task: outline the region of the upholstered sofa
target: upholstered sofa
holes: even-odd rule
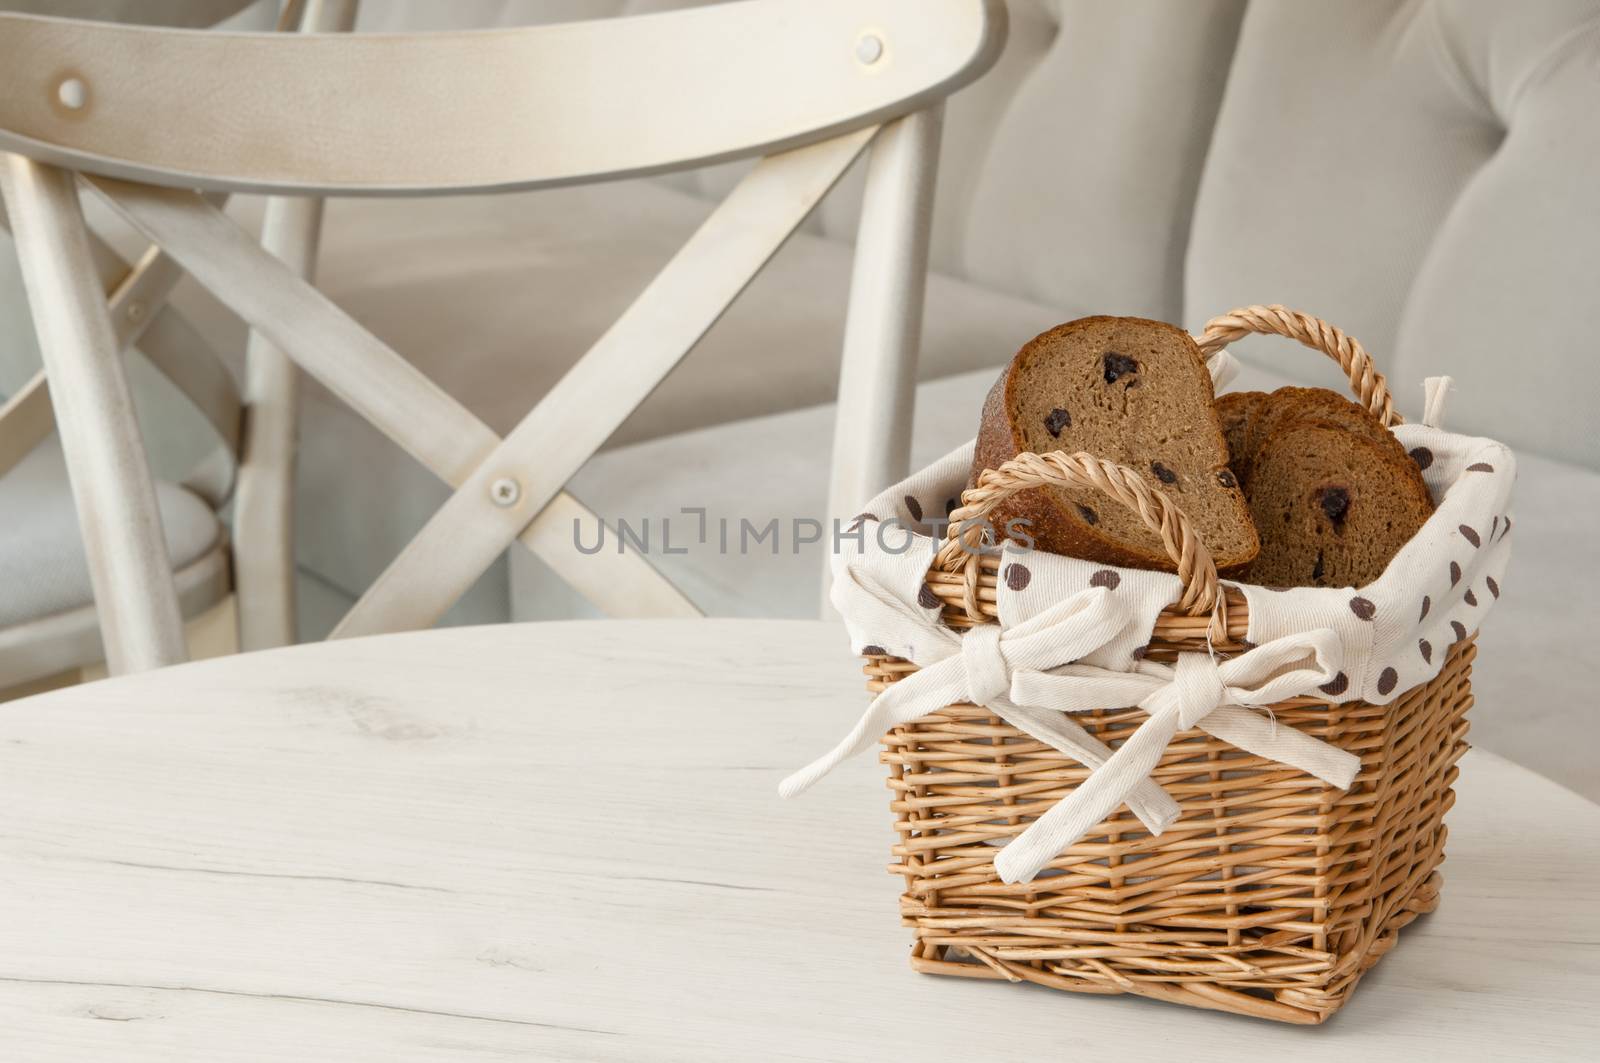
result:
[[[982,394],[1016,346],[1049,325],[1088,313],[1141,314],[1200,329],[1207,317],[1244,303],[1279,302],[1321,314],[1361,339],[1387,370],[1405,413],[1419,412],[1425,375],[1455,377],[1445,423],[1502,439],[1519,449],[1518,553],[1504,597],[1483,635],[1474,730],[1488,746],[1594,795],[1583,741],[1556,741],[1560,726],[1597,736],[1582,666],[1600,595],[1600,437],[1594,429],[1600,377],[1591,331],[1600,270],[1600,0],[1345,0],[1333,5],[1281,0],[1011,0],[1010,39],[997,67],[954,99],[946,116],[912,460],[925,463],[972,435]],[[500,430],[506,430],[613,319],[737,178],[738,166],[602,186],[479,199],[338,201],[328,207],[319,282],[326,292]],[[681,367],[574,481],[574,492],[604,517],[656,522],[702,506],[712,520],[821,517],[859,174],[846,180]],[[319,636],[444,497],[444,487],[323,392],[310,390],[303,425],[298,538],[304,637]],[[777,554],[699,548],[655,560],[713,615],[814,615],[822,549],[783,541]],[[633,14],[682,4],[648,0],[469,0],[448,5],[365,0],[360,30],[503,24]],[[518,550],[456,606],[455,622],[587,615],[532,556]],[[1334,368],[1285,340],[1238,344],[1247,368],[1237,387],[1340,382]],[[171,477],[193,459],[198,435],[161,384],[140,376],[157,465]],[[242,351],[242,327],[191,288],[177,299],[221,350]],[[28,357],[9,309],[1,394]],[[241,202],[232,209],[249,221],[260,208]]]

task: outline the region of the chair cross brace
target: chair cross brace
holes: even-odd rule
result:
[[[504,439],[271,254],[198,193],[85,176],[129,221],[242,318],[456,491],[341,621],[336,637],[422,627],[437,620],[510,543],[519,539],[589,599],[610,613],[691,616],[699,614],[681,593],[636,552],[581,556],[568,529],[574,521],[595,518],[562,487],[685,355],[811,211],[878,131],[872,127],[762,159],[606,333]],[[513,500],[491,495],[492,484],[509,479],[518,486]]]

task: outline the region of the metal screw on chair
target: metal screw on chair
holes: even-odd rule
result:
[[[489,489],[490,498],[498,507],[509,507],[515,505],[520,498],[521,490],[519,483],[514,479],[503,477],[492,482]]]
[[[62,105],[73,110],[81,109],[87,103],[87,88],[82,79],[75,77],[68,77],[60,82],[57,88],[57,97]]]
[[[871,65],[875,63],[882,57],[884,50],[884,43],[878,35],[869,32],[865,34],[858,40],[855,51],[858,61],[865,65]]]
[[[128,320],[132,322],[138,322],[144,317],[146,310],[145,305],[141,302],[136,300],[129,303],[126,307],[124,312]]]

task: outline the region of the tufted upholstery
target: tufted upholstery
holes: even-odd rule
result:
[[[1206,312],[1245,301],[1278,301],[1310,308],[1342,324],[1382,357],[1407,408],[1416,409],[1416,384],[1426,375],[1449,372],[1459,380],[1450,422],[1503,438],[1523,448],[1600,467],[1600,440],[1591,429],[1600,381],[1590,314],[1600,280],[1600,4],[1590,0],[1409,0],[1347,0],[1335,5],[1254,0],[1245,19],[1197,204],[1185,275],[1185,321],[1195,327]]]

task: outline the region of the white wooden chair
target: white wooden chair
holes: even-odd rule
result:
[[[1001,0],[756,0],[640,17],[512,30],[402,35],[216,35],[0,15],[0,63],[12,88],[0,101],[0,169],[82,519],[109,662],[118,673],[182,660],[175,597],[106,303],[92,268],[74,181],[81,180],[264,337],[456,490],[334,630],[336,638],[432,624],[500,553],[519,539],[610,616],[698,615],[692,604],[636,553],[580,555],[573,540],[574,519],[594,519],[562,486],[697,341],[859,154],[872,144],[844,346],[830,498],[835,516],[903,473],[942,100],[992,64],[1005,36]],[[593,348],[503,439],[233,224],[202,192],[254,191],[283,196],[407,195],[503,191],[651,173],[755,154],[760,161]],[[286,581],[286,551],[260,562]]]
[[[222,362],[166,299],[183,274],[174,261],[153,246],[129,263],[95,232],[85,230],[89,260],[105,297],[117,355],[136,345],[198,412],[220,446],[181,482],[154,484],[181,613],[188,618],[215,608],[236,591],[238,631],[226,633],[225,645],[263,648],[293,642],[293,583],[276,579],[277,566],[287,561],[297,376],[291,364],[256,332],[250,338],[243,395]],[[56,426],[48,369],[39,370],[0,405],[0,502],[17,513],[0,545],[8,568],[39,567],[25,592],[16,588],[0,623],[0,691],[18,692],[42,681],[47,686],[103,659],[102,638],[93,601],[87,599],[74,549],[70,499],[62,488],[59,450],[45,443]],[[0,5],[14,14],[59,13],[101,21],[127,21],[169,29],[210,27],[250,6],[250,0],[167,0],[134,4],[111,0],[81,0],[66,5],[9,0]],[[302,276],[310,275],[320,227],[321,199],[310,197],[272,197],[266,204],[262,243]],[[280,7],[278,31],[345,32],[353,26],[357,0],[290,0]],[[58,86],[56,104],[67,113],[82,108],[83,79],[67,78]],[[119,403],[125,388],[100,376],[87,384],[71,382],[83,365],[61,366],[58,387],[109,387]],[[235,550],[216,512],[232,499]],[[104,500],[80,499],[78,505],[104,504]]]

